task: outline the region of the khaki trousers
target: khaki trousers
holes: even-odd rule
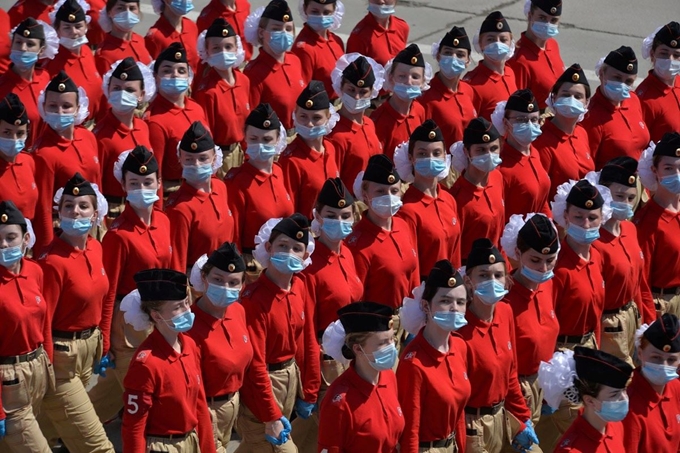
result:
[[[49,389],[43,401],[42,409],[56,431],[58,436],[71,453],[97,453],[101,452],[114,453],[114,448],[108,438],[85,389],[91,377],[94,364],[102,357],[102,334],[98,329],[89,339],[69,340],[54,339],[54,356],[55,390]],[[50,441],[52,436],[49,424],[45,424],[44,432]]]
[[[452,445],[447,448],[442,447],[440,448],[419,448],[418,452],[421,453],[457,453],[458,449],[456,444],[455,441]]]
[[[255,282],[259,277],[264,269],[260,263],[256,260],[251,253],[243,253],[243,258],[246,265],[245,278],[245,285]]]
[[[670,294],[665,294],[653,293],[654,302],[656,307],[657,315],[658,317],[666,313],[670,313],[680,317],[680,295]]]
[[[213,425],[213,430],[216,448],[217,453],[226,453],[228,444],[231,438],[232,431],[234,427],[239,410],[239,404],[240,398],[239,393],[236,393],[231,400],[214,402],[208,402],[208,407],[210,412]]]
[[[621,359],[634,366],[632,358],[635,349],[634,342],[635,332],[640,326],[640,315],[635,302],[632,302],[630,307],[626,310],[618,313],[603,315],[601,325],[602,323],[601,342],[600,349]]]
[[[152,453],[168,452],[171,453],[200,453],[199,442],[196,432],[194,430],[187,438],[179,440],[177,439],[167,439],[151,437],[147,437],[147,452]]]
[[[224,179],[228,172],[233,168],[241,166],[244,161],[244,151],[241,146],[241,145],[237,143],[233,146],[232,151],[225,147],[221,148],[223,153],[223,157],[222,164],[220,168],[217,173],[217,175],[220,179]]]
[[[298,449],[291,438],[281,446],[274,446],[265,439],[265,424],[256,417],[247,406],[241,404],[237,421],[237,429],[242,439],[235,453],[297,453]],[[273,394],[284,417],[290,419],[296,399],[301,390],[300,375],[297,365],[293,362],[290,366],[281,370],[269,372]]]
[[[543,392],[538,383],[538,374],[527,376],[519,376],[519,384],[527,405],[532,415],[532,422],[535,428],[540,420],[543,397]],[[516,451],[511,445],[511,441],[503,446],[502,453],[516,453]],[[539,446],[533,446],[531,451],[541,451]],[[540,445],[542,448],[542,442],[539,436]]]
[[[465,414],[466,426],[466,453],[501,453],[504,444],[508,443],[508,429],[506,425],[505,414],[505,410],[502,409],[494,415],[486,415],[480,416],[469,414]]]
[[[44,352],[32,361],[14,364],[0,365],[0,378],[2,382],[2,402],[4,411],[6,415],[6,436],[0,440],[0,451],[15,453],[52,453],[47,441],[41,431],[35,416],[39,413],[41,403],[49,387],[54,388],[54,376],[52,368],[46,353]]]

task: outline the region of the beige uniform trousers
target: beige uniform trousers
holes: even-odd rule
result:
[[[187,437],[183,439],[168,439],[152,437],[147,437],[147,449],[148,453],[158,453],[162,452],[177,453],[200,453],[199,440],[196,432],[194,431]]]
[[[419,448],[418,452],[421,453],[457,453],[458,449],[456,444],[455,441],[452,445],[447,448],[442,447],[440,448]]]
[[[211,416],[216,448],[217,453],[226,453],[228,444],[231,438],[232,432],[238,415],[240,398],[239,393],[235,393],[233,397],[229,400],[219,401],[211,401],[208,398],[208,406]]]
[[[0,451],[15,453],[52,453],[49,445],[42,433],[36,418],[48,387],[54,388],[54,373],[46,352],[43,351],[39,356],[28,362],[0,365],[0,377],[2,384],[2,403],[6,417],[5,421],[6,435],[0,442]]]
[[[223,155],[222,164],[217,174],[217,178],[223,179],[231,169],[236,167],[240,167],[244,161],[244,151],[239,143],[235,143],[231,148],[232,149],[221,147]]]
[[[621,359],[634,366],[632,358],[635,349],[634,340],[636,330],[640,327],[641,320],[637,305],[633,301],[628,308],[617,313],[607,314],[603,315],[601,323],[602,324],[601,341],[600,349]]]
[[[543,397],[543,392],[538,383],[538,374],[527,376],[520,376],[518,378],[521,390],[527,405],[532,415],[532,422],[535,428],[540,420]],[[516,453],[510,442],[503,446],[502,453]],[[531,452],[539,451],[540,446],[533,446]]]
[[[666,313],[670,313],[680,317],[680,295],[670,294],[653,293],[653,297],[658,317]]]

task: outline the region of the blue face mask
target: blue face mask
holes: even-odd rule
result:
[[[632,88],[626,84],[622,82],[610,81],[606,81],[602,87],[606,97],[615,102],[621,102],[625,100],[630,98],[630,92]]]
[[[321,229],[331,241],[338,241],[342,240],[348,236],[352,232],[353,226],[351,222],[336,219],[324,218],[321,227]]]
[[[117,14],[113,17],[112,21],[117,27],[126,32],[128,32],[132,30],[136,24],[140,22],[139,16],[136,14],[128,10]]]
[[[466,65],[464,61],[454,56],[442,56],[440,58],[439,65],[440,69],[444,76],[448,79],[452,79],[458,77],[466,69]]]
[[[209,283],[205,294],[215,306],[225,308],[239,300],[241,288],[231,288],[223,286],[220,286]]]
[[[504,297],[508,293],[503,284],[496,280],[488,280],[479,284],[473,293],[479,297],[482,302],[488,305],[494,305]]]
[[[487,45],[483,50],[484,55],[492,60],[497,61],[501,61],[507,58],[511,50],[509,46],[503,43],[499,42],[495,42]]]
[[[281,54],[289,51],[293,44],[294,40],[294,34],[283,31],[272,31],[270,33],[269,44],[272,51],[277,54]]]
[[[545,40],[556,37],[559,33],[559,29],[557,25],[545,22],[533,22],[531,29],[535,36],[540,39]]]
[[[213,173],[213,169],[212,164],[208,164],[204,165],[190,165],[184,166],[182,172],[182,176],[187,182],[196,184],[205,182],[210,179]]]
[[[12,158],[19,154],[25,147],[25,139],[11,139],[0,137],[0,152],[7,157]]]
[[[495,169],[502,161],[498,153],[490,153],[483,155],[474,157],[470,159],[471,164],[479,170],[485,172],[489,172]]]
[[[194,313],[189,310],[174,316],[169,320],[163,320],[172,330],[179,333],[188,331],[192,328],[195,317]]]
[[[446,331],[456,331],[468,324],[464,313],[459,312],[443,311],[439,311],[434,313],[432,318],[435,323],[441,328]]]
[[[543,283],[553,278],[555,273],[551,270],[544,273],[544,272],[537,271],[526,266],[522,265],[520,271],[521,275],[531,281],[535,283]]]
[[[185,15],[194,9],[194,6],[192,0],[172,0],[170,4],[171,9],[178,15]]]
[[[327,123],[323,125],[310,127],[302,125],[295,121],[295,129],[298,134],[304,139],[310,140],[314,139],[328,135],[330,131]]]
[[[417,173],[423,176],[428,177],[436,177],[441,173],[446,170],[446,161],[441,159],[435,158],[419,158],[415,160],[414,168]]]
[[[371,106],[371,98],[364,98],[356,99],[352,96],[346,93],[343,93],[341,98],[342,100],[343,107],[347,109],[351,113],[356,114],[362,112]]]
[[[12,50],[10,54],[10,60],[21,70],[26,70],[36,64],[38,60],[38,52],[32,52],[16,50]]]
[[[611,202],[611,206],[613,211],[613,217],[618,220],[625,220],[631,218],[634,214],[632,206],[627,203],[623,202]]]
[[[669,175],[661,178],[659,184],[672,193],[676,194],[680,194],[680,174],[675,174],[673,175]]]
[[[393,92],[396,96],[403,100],[412,100],[417,98],[422,95],[422,90],[420,86],[415,86],[398,83],[394,85]]]
[[[2,249],[0,249],[0,264],[6,268],[10,267],[20,260],[23,256],[23,252],[20,246],[15,246]]]
[[[117,113],[124,114],[129,113],[136,109],[138,105],[138,101],[137,96],[123,90],[111,92],[109,96],[108,101],[113,111]]]
[[[553,104],[553,109],[559,114],[567,118],[576,118],[585,113],[585,107],[583,103],[572,96],[567,97],[563,97],[556,100]]]
[[[677,367],[668,366],[661,364],[645,363],[642,367],[642,372],[645,378],[654,385],[665,385],[679,377]]]
[[[385,18],[390,16],[395,13],[395,5],[381,5],[370,3],[368,5],[368,11],[378,18]]]
[[[278,252],[273,254],[270,258],[270,262],[273,267],[280,272],[284,274],[292,274],[301,272],[304,268],[304,264],[302,259],[295,255],[287,253],[282,252]]]
[[[139,209],[145,209],[151,207],[159,198],[155,190],[145,189],[136,189],[138,190],[133,190],[127,193],[126,198],[130,205]]]
[[[248,143],[247,147],[246,152],[249,157],[255,161],[262,162],[267,161],[272,158],[276,156],[276,149],[274,145],[271,145],[259,143]]]
[[[567,234],[571,237],[577,242],[581,244],[590,244],[600,238],[599,228],[594,228],[586,229],[578,226],[574,224],[569,224],[567,230]]]
[[[520,124],[513,124],[512,129],[512,136],[521,144],[525,146],[528,145],[541,135],[542,132],[539,124],[529,123],[522,123]]]
[[[45,121],[54,131],[61,132],[74,125],[75,121],[75,115],[73,114],[46,113],[45,114]]]
[[[603,401],[602,406],[600,411],[595,411],[598,416],[602,419],[607,422],[615,422],[623,420],[626,416],[628,412],[629,408],[629,401],[627,398],[619,401]]]
[[[308,15],[306,23],[313,29],[317,31],[328,30],[334,23],[334,19],[333,15]]]
[[[654,65],[654,69],[657,74],[661,77],[665,79],[670,79],[679,75],[680,75],[680,60],[676,60],[664,59],[656,58]]]
[[[371,207],[378,216],[382,218],[386,218],[394,216],[398,211],[403,204],[400,197],[394,195],[388,194],[371,199]]]
[[[82,236],[86,234],[91,230],[92,226],[92,220],[88,218],[80,218],[76,219],[68,218],[62,218],[60,222],[60,226],[63,232],[69,236]]]
[[[233,67],[237,60],[237,53],[233,52],[218,52],[208,57],[208,64],[213,67],[219,70],[226,70]]]
[[[188,78],[161,78],[159,88],[162,93],[170,96],[175,95],[179,95],[187,91],[189,87],[189,82]]]
[[[366,353],[362,351],[367,359],[371,367],[378,371],[383,371],[392,369],[396,361],[398,353],[394,343],[390,343],[384,347],[372,353],[374,359],[370,359]]]

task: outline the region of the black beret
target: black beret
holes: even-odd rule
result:
[[[74,81],[68,76],[64,70],[61,70],[50,82],[46,87],[45,91],[49,91],[61,93],[70,92],[78,93],[78,88]]]
[[[63,193],[65,195],[79,196],[90,195],[96,196],[96,193],[90,182],[83,178],[83,176],[77,171],[74,176],[66,182]]]
[[[337,313],[346,333],[381,332],[390,330],[393,326],[392,319],[394,310],[389,306],[373,302],[356,302],[345,306],[338,310]]]
[[[625,389],[633,371],[633,367],[621,359],[603,351],[580,346],[575,346],[573,358],[574,357],[576,372],[578,379],[582,381],[592,382],[618,389]]]
[[[269,103],[261,103],[254,109],[250,113],[246,119],[245,124],[264,130],[279,130],[281,125],[279,118],[276,113],[272,108]]]
[[[214,266],[222,271],[230,273],[243,272],[247,269],[244,261],[235,244],[230,242],[225,242],[209,256],[207,263]]]
[[[272,234],[277,231],[296,241],[304,243],[305,247],[307,247],[309,235],[309,221],[305,216],[299,213],[295,213],[289,217],[283,218],[272,230]]]
[[[217,17],[212,23],[207,30],[205,38],[218,37],[218,38],[235,37],[236,34],[232,26],[222,17]]]
[[[680,323],[677,317],[672,314],[666,313],[660,317],[650,325],[643,335],[654,347],[664,352],[676,353],[680,351]]]
[[[140,145],[134,148],[128,155],[125,160],[122,167],[123,176],[126,171],[142,176],[146,176],[158,172],[159,168],[158,163],[153,153],[144,146]]]
[[[604,204],[604,200],[598,189],[587,180],[584,179],[577,182],[571,189],[567,197],[566,202],[574,206],[582,209],[593,210],[601,208]]]
[[[12,201],[6,200],[8,201],[0,201],[0,225],[19,225],[26,226],[26,220],[21,212]]]
[[[261,17],[279,21],[284,22],[292,22],[293,18],[292,14],[287,2],[284,0],[272,0],[265,8],[263,12]]]
[[[368,181],[386,185],[391,185],[400,181],[400,178],[393,163],[388,157],[383,154],[378,154],[370,157],[366,169],[362,178],[362,181]]]
[[[297,106],[307,110],[322,110],[329,109],[330,100],[328,94],[325,89],[323,82],[312,80],[309,83],[297,98]]]
[[[464,130],[463,139],[464,146],[469,148],[471,145],[478,144],[484,144],[489,143],[500,138],[500,134],[492,123],[482,117],[472,119]]]
[[[487,16],[481,25],[479,33],[480,35],[487,32],[511,32],[511,30],[508,23],[500,11],[494,11]]]
[[[42,24],[38,23],[33,17],[30,17],[25,19],[19,24],[13,34],[24,37],[24,38],[45,40],[45,33]]]
[[[472,245],[472,248],[467,258],[466,265],[466,269],[471,269],[479,265],[487,265],[494,264],[498,262],[502,262],[505,263],[505,259],[498,249],[493,244],[489,239],[485,238],[475,239]]]
[[[399,52],[393,60],[393,64],[399,63],[403,63],[411,66],[420,67],[425,67],[425,62],[424,57],[421,52],[419,48],[416,44],[411,44]]]
[[[581,66],[577,62],[566,69],[563,73],[557,80],[553,86],[553,90],[556,87],[561,86],[561,84],[566,82],[576,84],[581,84],[589,86],[589,83]]]
[[[508,99],[505,108],[506,113],[508,110],[526,113],[539,112],[539,107],[534,95],[530,89],[524,89],[514,92]]]
[[[372,87],[375,83],[375,75],[372,67],[364,56],[359,56],[346,67],[343,71],[343,78],[358,87]]]
[[[188,284],[186,275],[175,270],[154,268],[137,272],[134,276],[135,281],[142,301],[177,301],[184,300],[188,294],[187,290]]]
[[[28,116],[24,105],[16,94],[10,92],[0,103],[0,120],[16,126],[23,125],[28,123]]]
[[[415,129],[411,135],[409,141],[411,147],[416,141],[431,142],[443,142],[444,140],[443,135],[441,130],[435,122],[431,119],[427,119],[426,121]]]
[[[617,49],[609,53],[605,59],[604,63],[618,70],[627,74],[634,75],[638,73],[638,62],[633,49],[627,46],[622,46]]]
[[[562,12],[562,0],[531,0],[532,5],[538,7],[546,13],[550,15],[557,16],[561,16]]]
[[[160,53],[156,60],[154,64],[154,73],[157,73],[160,66],[163,61],[168,61],[174,63],[188,63],[186,50],[183,45],[179,42],[173,42],[165,49]]]
[[[56,14],[56,19],[66,22],[71,23],[77,23],[86,20],[86,16],[84,11],[81,7],[76,0],[65,0],[65,1],[58,10]]]
[[[453,27],[442,39],[439,44],[440,53],[443,46],[454,48],[458,48],[467,49],[470,53],[471,49],[471,46],[469,38],[464,27],[453,26]]]
[[[600,172],[599,183],[603,185],[610,183],[618,183],[630,187],[636,187],[637,179],[637,172],[638,164],[637,160],[627,156],[621,156],[613,159],[606,163]]]
[[[143,81],[143,75],[136,61],[131,57],[125,57],[116,67],[112,73],[112,77],[124,81]]]
[[[656,146],[654,151],[653,156],[659,156],[680,157],[680,133],[676,132],[666,132]]]
[[[525,244],[526,244],[534,250],[544,255],[557,253],[559,246],[559,238],[556,230],[551,220],[544,215],[540,214],[536,214],[527,221],[518,233],[518,237],[521,237]]]
[[[354,203],[354,199],[345,185],[340,178],[329,178],[324,184],[317,198],[317,202],[332,208],[343,208],[350,206]]]
[[[666,45],[672,48],[676,49],[680,47],[680,23],[673,21],[667,24],[658,31],[654,38],[655,42]]]
[[[436,262],[429,273],[425,283],[426,287],[433,288],[454,288],[463,285],[463,278],[449,260],[444,259]]]
[[[191,153],[199,153],[214,149],[215,148],[215,144],[210,133],[200,121],[195,121],[184,134],[180,142],[180,150]]]

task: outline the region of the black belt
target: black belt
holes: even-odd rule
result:
[[[296,132],[295,128],[291,128],[286,130],[287,137],[293,137],[296,133]]]
[[[183,440],[189,437],[194,431],[193,430],[191,431],[186,433],[178,434],[170,434],[162,435],[150,434],[145,437],[159,438],[161,439],[176,440]]]
[[[678,295],[680,294],[680,286],[673,286],[675,287],[661,288],[655,287],[651,287],[651,291],[658,294],[663,295],[671,294]]]
[[[589,332],[581,336],[566,335],[562,335],[558,336],[557,343],[567,343],[582,344],[589,340],[593,337],[593,332]]]
[[[252,255],[254,251],[254,248],[243,248],[242,253],[244,254],[248,254]]]
[[[226,394],[213,397],[208,397],[206,398],[208,402],[208,403],[212,403],[225,401],[229,401],[234,398],[233,397],[237,393],[233,392],[232,393],[228,393]]]
[[[94,327],[80,331],[73,332],[61,331],[53,330],[52,334],[54,338],[64,339],[69,340],[76,340],[81,339],[85,340],[91,337],[96,331],[97,327]]]
[[[226,145],[218,145],[224,153],[230,153],[232,152],[238,147],[239,143],[232,143],[234,144]]]
[[[41,345],[36,349],[26,354],[18,355],[16,356],[0,357],[0,365],[4,365],[13,364],[23,363],[32,361],[41,355],[43,351],[43,346]]]
[[[633,301],[629,302],[623,306],[616,309],[606,310],[603,311],[603,314],[606,315],[617,314],[621,312],[626,311],[632,307],[633,303]]]
[[[327,361],[335,361],[335,359],[333,357],[326,354],[323,354],[322,356],[322,360]]]
[[[447,448],[451,446],[454,442],[455,438],[455,432],[448,437],[449,438],[434,441],[426,442],[419,442],[419,448],[423,449],[440,448]]]
[[[123,198],[125,197],[118,196],[114,196],[104,195],[105,198],[109,204],[124,204],[125,199]]]
[[[283,362],[272,364],[267,364],[267,369],[269,372],[278,371],[282,370],[288,367],[294,362],[294,358],[289,359]]]
[[[475,408],[466,406],[464,410],[466,414],[473,415],[494,415],[498,413],[504,406],[504,400],[498,403],[489,407]]]

